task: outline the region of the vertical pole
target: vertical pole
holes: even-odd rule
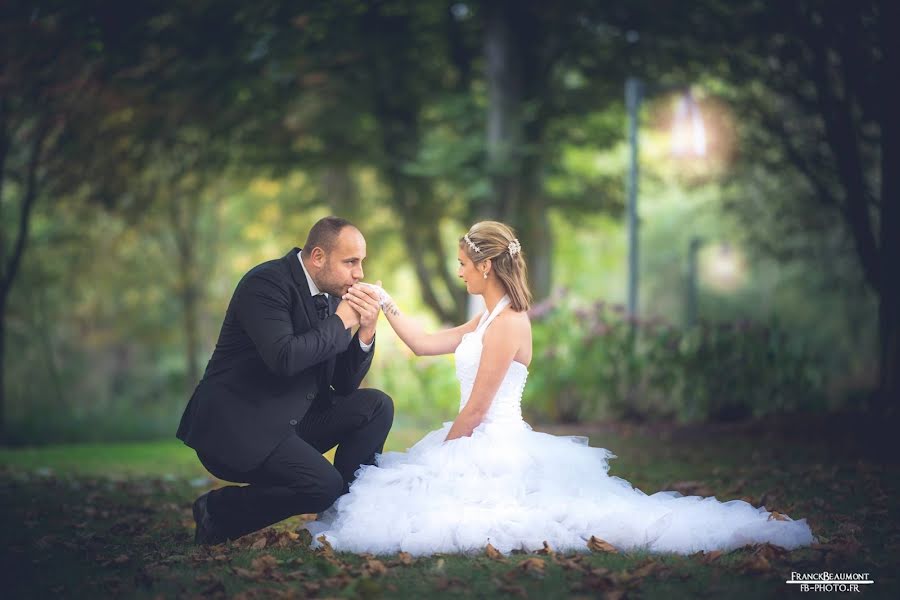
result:
[[[625,96],[628,119],[628,135],[630,155],[630,164],[627,181],[627,224],[628,246],[628,286],[627,309],[630,317],[636,318],[638,313],[638,272],[639,228],[637,204],[638,200],[639,156],[638,138],[640,105],[642,100],[643,86],[641,80],[635,77],[628,77],[625,86]],[[632,332],[636,328],[632,320]]]
[[[697,281],[697,256],[698,250],[702,243],[701,238],[693,237],[690,241],[689,247],[687,285],[686,312],[686,327],[691,328],[696,324],[698,312],[697,290],[698,286]]]

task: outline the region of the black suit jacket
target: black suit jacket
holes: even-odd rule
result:
[[[374,354],[374,347],[365,353],[334,311],[340,300],[332,296],[330,300],[331,315],[322,321],[318,319],[307,281],[298,258],[299,248],[294,248],[283,257],[254,267],[239,282],[230,301],[215,349],[206,369],[185,410],[176,435],[187,445],[219,463],[243,472],[258,466],[286,436],[294,434],[294,427],[314,403],[332,403],[332,394],[345,395],[357,389],[368,370]]]

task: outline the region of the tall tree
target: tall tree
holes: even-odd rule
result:
[[[900,138],[896,111],[900,98],[893,86],[883,84],[900,70],[897,36],[890,31],[890,23],[896,23],[900,13],[894,1],[852,3],[832,2],[799,2],[754,13],[750,29],[759,33],[727,49],[737,75],[755,84],[746,86],[746,114],[751,115],[780,151],[784,159],[804,178],[823,209],[836,211],[853,241],[861,271],[878,299],[879,350],[879,387],[877,399],[881,409],[896,412],[900,388],[900,283],[891,270],[900,256],[900,173],[896,168]]]
[[[94,40],[93,33],[86,22],[71,18],[73,13],[64,8],[48,12],[40,5],[33,6],[15,2],[4,6],[0,15],[0,112],[0,437],[4,432],[5,397],[3,373],[7,303],[28,245],[31,220],[36,203],[62,188],[85,161],[83,147],[74,140],[85,140],[87,130],[105,131],[102,121],[109,98],[104,98],[97,76],[100,60],[91,44]]]

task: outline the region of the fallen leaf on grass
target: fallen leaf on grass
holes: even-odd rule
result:
[[[268,574],[278,567],[279,564],[277,559],[271,555],[264,555],[255,559],[251,562],[251,566],[255,571]]]
[[[255,550],[259,550],[264,548],[267,544],[268,540],[264,537],[260,537],[259,539],[254,542],[250,545],[250,549]]]
[[[669,570],[670,569],[663,564],[652,560],[648,560],[630,572],[626,572],[626,576],[630,579],[642,579],[652,575],[660,574]]]
[[[667,486],[664,486],[664,489],[677,491],[685,496],[702,496],[704,497],[713,496],[714,494],[710,487],[705,483],[698,481],[681,481],[672,483]]]
[[[858,535],[862,533],[862,527],[858,524],[851,521],[843,521],[839,526],[837,531],[839,535],[844,536],[853,536]],[[839,519],[842,517],[836,517]]]
[[[247,569],[240,567],[234,567],[233,572],[240,577],[246,579],[250,580],[255,581],[260,579],[260,575],[258,572]]]
[[[398,556],[398,560],[400,564],[408,566],[414,563],[414,559],[410,553],[404,552],[399,552],[397,556]]]
[[[494,547],[489,542],[485,548],[485,555],[489,558],[493,560],[500,560],[500,561],[504,560],[503,555]]]
[[[497,587],[497,591],[521,598],[527,598],[527,592],[523,586],[510,583],[506,583],[494,578],[494,582]]]
[[[772,520],[785,521],[789,520],[787,516],[783,514],[773,510],[770,514],[767,520],[771,521]]]
[[[555,552],[551,547],[547,541],[543,541],[543,548],[537,551],[538,554],[547,555],[553,556]]]
[[[348,586],[352,581],[352,577],[346,571],[333,576],[320,580],[321,586],[328,588],[333,588],[342,589]]]
[[[334,556],[334,551],[330,543],[324,534],[315,539],[322,545],[316,550],[324,555],[329,556]]]
[[[439,577],[435,581],[435,588],[440,591],[444,591],[452,589],[458,589],[460,590],[465,589],[465,585],[463,581],[457,578]]]
[[[35,548],[42,550],[48,549],[58,544],[59,542],[58,538],[53,535],[45,535],[34,542]]]
[[[604,597],[617,589],[617,582],[607,569],[592,569],[577,583],[572,587],[572,591],[579,592],[586,592],[592,594],[599,592],[604,593]]]
[[[309,547],[312,543],[312,536],[309,530],[302,528],[297,530],[298,539],[299,543],[305,547]]]
[[[363,564],[362,569],[363,573],[373,577],[375,577],[386,574],[388,570],[384,563],[379,560],[373,558],[368,560]]]
[[[754,554],[762,556],[769,560],[784,556],[788,552],[785,548],[768,543],[754,545]]]
[[[523,571],[528,574],[537,577],[543,577],[545,573],[545,560],[538,558],[532,557],[526,559],[520,564],[518,568],[513,570],[513,572],[519,571]]]
[[[770,572],[772,568],[768,559],[761,554],[755,554],[748,557],[739,563],[738,568],[742,573],[751,574],[761,574]]]
[[[616,548],[607,542],[595,536],[591,536],[590,540],[588,541],[587,546],[592,552],[614,553],[618,552]]]
[[[103,562],[101,566],[108,566],[113,565],[120,566],[128,564],[132,559],[126,554],[121,554],[109,560]]]
[[[579,560],[571,558],[565,557],[561,557],[557,555],[553,557],[555,562],[564,569],[567,570],[583,571],[585,568]]]
[[[318,594],[321,588],[321,584],[314,582],[307,582],[302,584],[305,592],[309,596],[314,596]]]
[[[810,549],[822,551],[835,554],[848,556],[856,553],[860,550],[861,544],[855,539],[849,538],[847,539],[835,539],[827,543],[819,543],[811,545]],[[824,538],[819,538],[823,540]]]

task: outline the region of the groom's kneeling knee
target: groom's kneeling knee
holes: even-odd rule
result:
[[[392,423],[394,414],[394,404],[392,398],[381,390],[373,389],[370,391],[374,394],[375,414],[381,414],[384,419],[389,423]]]
[[[370,388],[358,390],[357,394],[361,394],[367,409],[368,417],[365,418],[370,421],[379,421],[385,424],[389,428],[392,423],[394,414],[394,406],[392,398],[381,390]]]
[[[332,468],[322,471],[311,490],[307,489],[297,493],[298,510],[296,514],[323,512],[333,504],[345,491],[346,484],[337,470]]]

